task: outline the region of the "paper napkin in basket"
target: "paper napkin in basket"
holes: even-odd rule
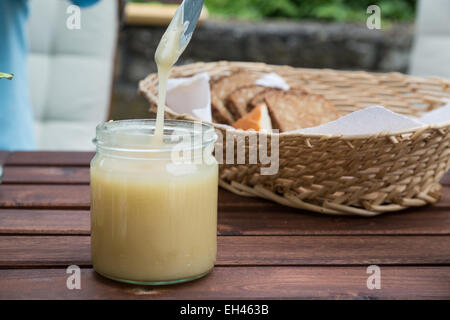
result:
[[[291,88],[290,87],[282,77],[275,73],[267,73],[257,80],[256,79],[255,84],[267,87],[283,89],[284,90],[288,90]]]
[[[211,102],[209,80],[210,78],[208,73],[204,72],[188,78],[173,78],[168,80],[167,85],[166,105],[176,112],[182,114],[188,114],[204,121],[212,122],[211,109]]]
[[[385,132],[395,132],[412,129],[416,129],[428,125],[438,125],[450,121],[450,100],[446,99],[447,104],[439,108],[429,112],[417,119],[405,116],[391,111],[381,106],[373,106],[350,113],[336,120],[316,127],[300,129],[285,133],[327,134],[349,136],[356,135],[375,134]]]
[[[392,132],[416,128],[424,126],[422,122],[393,112],[381,106],[373,106],[350,113],[334,121],[329,122],[316,127],[300,129],[286,133],[323,134],[338,135],[356,135],[375,134],[383,132]]]
[[[450,121],[450,99],[444,99],[445,102],[447,102],[446,105],[429,112],[425,114],[418,120],[422,122],[422,123],[429,124],[436,124],[443,123],[449,121]]]

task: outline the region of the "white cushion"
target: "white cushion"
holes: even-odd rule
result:
[[[61,150],[94,150],[94,144],[92,143],[93,135],[92,131],[94,130],[97,123],[93,122],[59,121],[46,121],[44,122],[35,122],[35,130],[37,138],[40,142],[40,146],[41,150],[54,150],[52,151]]]
[[[81,9],[81,29],[70,29],[66,27],[66,22],[70,15],[66,9],[72,4],[67,0],[40,0],[30,2],[29,40],[30,50],[29,63],[31,94],[33,107],[38,148],[50,150],[91,150],[95,147],[90,143],[95,134],[95,126],[106,119],[109,108],[118,25],[117,17],[118,11],[118,2],[114,0],[100,0],[96,5]]]
[[[40,121],[44,120],[45,116],[46,102],[47,102],[49,87],[48,88],[50,72],[51,56],[47,54],[41,53],[34,53],[29,55],[29,59],[30,85],[30,89],[33,108],[34,117],[35,121]]]
[[[109,106],[109,100],[111,92],[111,68],[100,58],[93,56],[57,55],[52,57],[50,78],[48,80],[48,87],[52,92],[47,95],[45,120],[58,120],[77,121],[82,122],[86,120],[97,122],[105,120],[107,111]]]

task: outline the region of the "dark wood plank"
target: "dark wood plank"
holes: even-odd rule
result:
[[[265,211],[246,212],[242,211],[224,210],[219,209],[218,220],[218,234],[223,236],[238,235],[397,235],[441,235],[450,234],[450,210],[435,208],[426,210],[422,209],[411,209],[404,212],[387,214],[372,218],[354,218],[327,216],[322,216],[312,213],[300,212],[293,210],[284,210],[279,212]],[[0,209],[0,234],[39,234],[43,235],[62,234],[81,234],[88,235],[90,231],[90,215],[88,210],[56,210],[34,209]]]
[[[76,197],[70,202],[76,206],[85,207],[90,200],[89,195],[90,190],[88,185],[67,186],[65,185],[45,185],[41,186],[27,185],[18,186],[16,185],[0,185],[0,207],[5,206],[11,207],[34,206],[42,206],[42,202],[52,207],[54,198],[54,191],[59,190],[62,195],[66,194],[68,196],[73,192],[75,192]],[[219,204],[223,209],[234,210],[239,209],[244,211],[265,210],[270,210],[279,211],[286,207],[282,206],[277,203],[258,198],[250,197],[242,197],[222,189],[219,189],[220,194],[219,199]],[[442,199],[433,206],[440,207],[450,208],[450,187],[444,187],[442,190]],[[29,199],[22,199],[25,192],[29,197]],[[418,210],[422,208],[426,209],[428,207],[418,207]],[[303,210],[290,209],[299,212]],[[59,202],[56,205],[61,206]],[[6,206],[4,202],[8,203]]]
[[[429,207],[423,208],[412,208],[405,211],[385,214],[370,218],[320,215],[318,214],[290,208],[281,208],[277,211],[266,207],[249,211],[240,209],[232,210],[219,206],[218,230],[220,235],[422,235],[450,234],[450,209]]]
[[[81,184],[89,184],[89,167],[43,167],[35,166],[37,167],[21,166],[8,166],[4,168],[4,174],[2,183],[7,184]]]
[[[0,207],[13,208],[25,208],[29,207],[40,208],[89,208],[90,202],[89,186],[81,185],[11,185],[5,184],[0,186]]]
[[[1,151],[0,149],[0,165],[3,165],[6,161],[8,157],[10,152],[6,151]]]
[[[25,166],[90,166],[90,161],[93,157],[95,153],[93,152],[63,152],[41,151],[35,151],[31,152],[27,151],[20,152],[14,152],[10,153],[6,162],[6,165],[12,165],[16,166],[20,165]]]
[[[39,183],[43,184],[52,183],[68,184],[72,183],[89,184],[89,169],[85,162],[86,159],[81,159],[78,155],[72,162],[73,165],[86,165],[85,167],[71,166],[65,161],[66,155],[64,157],[60,156],[55,159],[51,159],[47,160],[44,158],[34,164],[25,162],[28,157],[28,155],[25,160],[19,157],[18,161],[14,160],[14,155],[17,153],[12,153],[13,160],[8,159],[8,163],[4,169],[4,178],[3,183]],[[450,171],[441,179],[441,183],[446,186],[450,186]],[[0,151],[0,165],[6,161],[8,157],[9,152]],[[53,165],[46,164],[54,161],[61,161],[59,165],[55,162]],[[88,159],[93,156],[89,154],[86,158]],[[36,153],[40,155],[42,153]]]
[[[89,191],[89,185],[44,185],[40,186],[32,185],[0,185],[0,207],[23,207],[48,205],[49,207],[56,205],[61,207],[61,202],[54,198],[54,192],[58,190],[63,198],[69,197],[74,193],[75,197],[70,201],[72,205],[83,207],[90,203]],[[239,209],[244,211],[265,210],[270,210],[279,211],[285,207],[273,202],[258,198],[248,197],[243,197],[219,188],[219,205],[224,209],[232,210]],[[442,199],[433,206],[450,208],[450,187],[444,187],[442,190]],[[289,209],[299,212],[302,210],[293,209]]]
[[[275,264],[286,265],[300,265],[307,264],[311,265],[334,264],[406,264],[439,264],[450,263],[450,237],[446,236],[349,236],[283,236],[279,237],[271,236],[257,236],[251,237],[240,236],[236,237],[219,237],[218,246],[219,253],[218,262],[229,265],[251,264],[271,265]]]
[[[219,236],[217,264],[222,265],[355,265],[381,264],[390,265],[396,264],[411,265],[450,264],[450,236],[298,236]],[[90,266],[90,238],[86,236],[0,236],[0,267],[64,266],[74,264],[85,266]]]
[[[89,235],[90,231],[90,212],[86,210],[42,210],[36,209],[32,210],[14,209],[0,209],[0,234],[82,234]]]
[[[150,287],[131,285],[116,282],[103,278],[90,269],[81,269],[81,290],[67,290],[66,283],[68,275],[65,269],[0,270],[0,299],[450,299],[450,267],[399,267],[381,266],[381,290],[369,290],[366,285],[368,275],[365,266],[360,267],[228,267],[215,267],[212,273],[201,279],[188,283],[170,286]]]

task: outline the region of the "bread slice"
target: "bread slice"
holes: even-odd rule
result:
[[[267,88],[266,86],[266,89],[261,91],[252,97],[247,104],[247,112],[249,112],[252,110],[257,106],[263,102],[266,96],[270,96],[274,94],[277,94],[285,92],[295,92],[299,94],[303,94],[311,92],[310,91],[306,89],[302,88],[299,87],[290,89],[286,91],[278,88]]]
[[[265,103],[263,102],[249,113],[244,116],[237,121],[233,125],[234,128],[239,129],[248,130],[252,129],[258,131],[264,130],[267,131],[271,131],[272,127],[271,120],[269,114],[268,109]]]
[[[335,120],[339,118],[339,114],[333,103],[321,95],[308,93],[302,93],[295,90],[289,90],[282,92],[275,92],[265,96],[264,101],[268,107],[273,127],[283,132],[304,128],[312,127]]]
[[[211,101],[212,113],[213,121],[219,123],[227,124],[231,125],[238,118],[234,118],[232,114],[227,110],[226,105],[226,99],[229,94],[236,89],[242,86],[250,84],[255,82],[261,75],[257,73],[246,71],[236,71],[230,75],[222,77],[215,81],[211,85]]]
[[[282,89],[272,88],[267,88],[266,86],[266,88],[254,96],[250,100],[247,104],[247,112],[250,112],[259,105],[264,102],[264,97],[269,94],[275,92],[282,92]]]
[[[227,100],[227,108],[234,118],[237,119],[242,117],[247,114],[247,105],[250,100],[256,95],[261,92],[268,89],[266,87],[258,85],[247,85],[238,88],[228,95]]]

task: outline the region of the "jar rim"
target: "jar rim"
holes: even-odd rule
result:
[[[92,142],[100,149],[125,152],[169,152],[176,148],[183,150],[191,150],[203,148],[217,140],[217,136],[213,126],[199,121],[181,120],[164,120],[164,125],[162,138],[163,143],[157,141],[154,137],[154,133],[156,125],[156,119],[131,119],[127,120],[112,120],[97,125],[96,130],[96,136]]]

